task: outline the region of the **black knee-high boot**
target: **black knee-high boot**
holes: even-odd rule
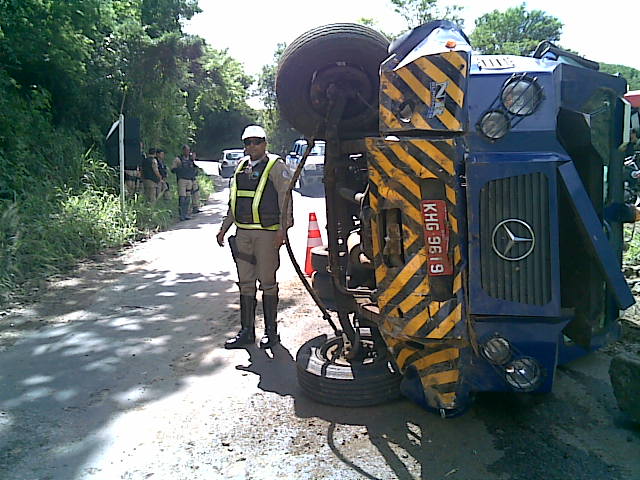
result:
[[[260,341],[260,348],[269,348],[278,343],[280,340],[277,330],[277,317],[278,295],[263,295],[262,299],[265,325],[265,334]]]
[[[228,349],[240,348],[255,341],[255,331],[254,327],[255,323],[255,317],[256,299],[254,296],[244,295],[240,295],[241,319],[241,328],[237,335],[232,339],[226,341],[224,347]]]

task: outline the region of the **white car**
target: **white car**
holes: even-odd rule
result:
[[[306,160],[298,182],[300,189],[314,185],[318,185],[322,183],[324,170],[325,148],[325,141],[316,140],[314,146]],[[291,152],[286,156],[286,163],[292,171],[295,171],[303,156],[307,149],[307,141],[302,139],[294,142]]]
[[[238,148],[240,149],[233,149],[223,150],[222,157],[220,161],[220,175],[224,177],[225,176],[231,176],[234,172],[241,158],[245,157],[244,149]]]

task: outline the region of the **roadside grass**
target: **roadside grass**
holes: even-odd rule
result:
[[[626,265],[636,265],[640,264],[640,227],[638,227],[634,224],[627,224],[624,228],[625,250],[623,254],[623,263]]]
[[[0,306],[12,300],[20,299],[50,276],[68,271],[80,261],[106,250],[123,246],[167,228],[177,221],[177,198],[175,184],[171,185],[170,198],[151,205],[140,195],[127,200],[123,211],[113,185],[97,186],[96,183],[103,183],[104,178],[97,179],[95,168],[92,174],[93,178],[85,178],[84,188],[73,190],[59,187],[35,189],[15,200],[0,200]],[[206,199],[214,190],[212,181],[203,175],[199,180],[202,198]]]

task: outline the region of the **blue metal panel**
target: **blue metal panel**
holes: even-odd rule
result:
[[[519,318],[509,317],[499,318],[476,318],[473,325],[480,346],[490,338],[497,335],[507,339],[512,346],[513,360],[524,357],[534,358],[542,367],[544,378],[536,392],[551,392],[555,372],[558,361],[558,351],[562,336],[562,329],[569,323],[569,318],[556,318],[543,322],[538,318]],[[481,355],[474,357],[465,373],[470,383],[470,390],[478,392],[483,391],[513,391],[504,378],[504,366],[493,365]]]
[[[563,151],[557,139],[556,131],[557,117],[560,104],[561,85],[559,73],[554,70],[559,64],[530,59],[524,63],[513,68],[499,71],[471,70],[468,82],[467,98],[469,117],[469,131],[466,138],[471,150],[475,152],[491,151],[495,152],[530,151]],[[544,98],[537,111],[528,116],[518,118],[518,123],[502,138],[496,141],[488,139],[477,131],[477,123],[486,112],[496,108],[503,108],[499,99],[504,83],[515,73],[525,73],[535,78],[542,91]],[[522,67],[531,67],[528,71]]]
[[[573,210],[579,219],[587,237],[593,247],[597,262],[605,277],[608,286],[611,290],[620,308],[625,309],[636,303],[633,296],[619,267],[619,263],[613,248],[606,237],[600,220],[572,162],[566,162],[558,168],[562,179],[572,201],[571,205]]]
[[[530,154],[514,153],[510,155],[493,153],[469,157],[466,171],[468,183],[467,192],[469,247],[469,305],[470,313],[476,315],[507,315],[553,317],[559,317],[561,308],[559,256],[558,207],[556,166],[562,158],[555,154],[546,153]],[[482,190],[490,181],[538,172],[544,173],[549,182],[548,199],[532,198],[527,200],[533,202],[547,201],[549,213],[548,263],[550,268],[551,300],[543,305],[537,305],[508,301],[490,296],[482,287],[481,256],[481,242],[492,241],[487,238],[481,239],[481,225],[480,198]]]

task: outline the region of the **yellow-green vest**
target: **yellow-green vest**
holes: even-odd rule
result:
[[[267,161],[262,161],[253,167],[251,174],[244,172],[250,160],[248,156],[240,161],[235,171],[230,193],[230,205],[237,228],[246,229],[280,230],[280,211],[277,192],[273,184],[269,179],[269,173],[280,157],[270,155]]]

